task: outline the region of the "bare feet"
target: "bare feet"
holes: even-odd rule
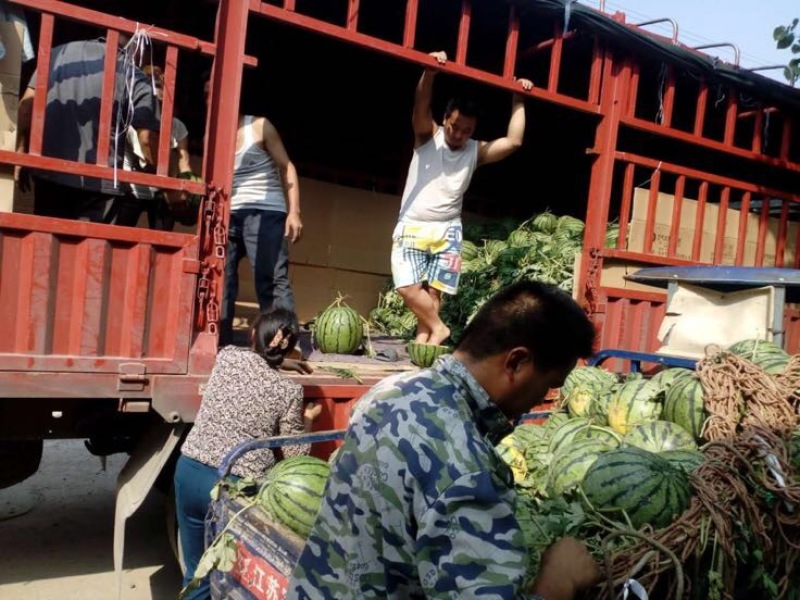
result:
[[[418,332],[415,338],[415,342],[423,344],[428,343],[429,338],[430,334],[426,332],[421,332],[418,328]]]
[[[434,345],[441,345],[450,335],[451,331],[443,322],[440,327],[435,328],[430,335],[426,343]]]

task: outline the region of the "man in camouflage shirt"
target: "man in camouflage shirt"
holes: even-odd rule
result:
[[[453,355],[442,357],[431,369],[387,378],[367,393],[354,409],[345,440],[334,465],[319,515],[289,584],[288,598],[523,598],[540,593],[548,600],[565,599],[594,582],[598,569],[582,545],[572,539],[560,540],[545,556],[539,578],[531,591],[522,588],[529,557],[513,509],[515,496],[512,473],[492,447],[512,430],[512,423],[560,384],[579,358],[591,354],[594,336],[593,327],[578,305],[560,289],[533,282],[523,282],[500,291],[475,315]]]

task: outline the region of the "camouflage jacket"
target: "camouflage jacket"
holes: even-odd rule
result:
[[[525,597],[521,589],[528,559],[522,534],[513,512],[514,493],[512,473],[493,450],[493,444],[511,431],[511,425],[462,363],[451,356],[442,357],[430,370],[390,377],[371,389],[355,407],[343,445],[336,459],[319,516],[289,583],[288,598],[490,598],[506,600]]]

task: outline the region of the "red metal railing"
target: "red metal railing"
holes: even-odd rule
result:
[[[144,27],[132,21],[57,0],[10,0],[12,4],[42,13],[37,58],[37,70],[39,74],[34,102],[28,154],[20,154],[9,151],[0,151],[0,162],[20,165],[25,167],[65,172],[96,178],[111,179],[115,177],[122,182],[157,187],[168,190],[183,190],[202,196],[206,191],[205,184],[167,177],[175,90],[175,78],[180,51],[198,52],[210,57],[215,57],[216,45],[200,39],[153,26]],[[94,165],[45,157],[41,155],[45,123],[44,119],[53,31],[56,18],[95,26],[104,31],[107,47],[115,50],[106,54],[103,90],[99,123],[97,161]],[[120,33],[133,34],[144,29],[153,43],[166,45],[166,59],[164,67],[165,91],[162,106],[162,126],[159,144],[156,174],[150,174],[119,170],[115,173],[108,165],[113,90],[116,66],[114,58]],[[243,64],[255,65],[256,61],[251,57],[243,57]]]
[[[349,43],[423,65],[430,66],[433,62],[426,52],[415,48],[417,22],[420,6],[420,0],[407,0],[402,43],[396,43],[363,33],[358,30],[358,4],[348,3],[348,13],[344,25],[333,23],[308,14],[298,13],[294,0],[284,0],[282,7],[258,0],[250,0],[250,11],[273,20],[312,31]],[[457,33],[457,42],[454,60],[445,65],[443,69],[454,74],[520,93],[520,88],[513,80],[515,75],[525,76],[516,72],[519,40],[521,36],[521,24],[514,6],[509,3],[508,24],[504,57],[500,72],[491,72],[470,66],[468,62],[473,0],[462,0]],[[600,48],[595,47],[587,97],[579,98],[568,95],[560,91],[558,86],[565,38],[560,30],[556,28],[553,38],[545,42],[540,49],[550,48],[551,54],[550,68],[547,77],[528,93],[533,97],[543,99],[584,112],[596,113],[600,78],[600,63],[596,56]]]

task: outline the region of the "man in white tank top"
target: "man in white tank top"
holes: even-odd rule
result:
[[[417,85],[412,121],[415,137],[415,145],[401,204],[399,219],[393,234],[391,261],[394,285],[408,307],[418,319],[416,342],[441,345],[449,336],[451,331],[439,316],[442,292],[453,295],[457,292],[461,266],[462,229],[461,220],[463,197],[478,166],[499,161],[509,156],[522,145],[525,127],[524,99],[519,93],[512,96],[512,109],[506,136],[488,142],[471,139],[476,125],[476,108],[471,102],[453,99],[448,103],[441,127],[432,118],[431,105],[433,81],[437,71],[434,67],[428,67]],[[435,52],[430,54],[439,66],[447,63],[446,52]],[[528,92],[534,86],[528,79],[518,79],[521,88]]]

